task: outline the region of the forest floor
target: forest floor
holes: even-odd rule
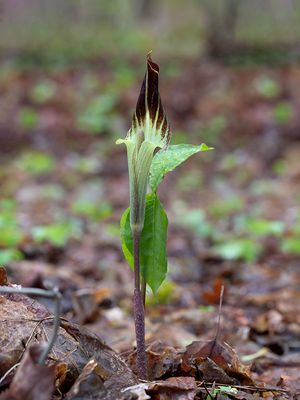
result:
[[[169,217],[168,259],[170,273],[155,299],[149,291],[147,301],[146,340],[148,345],[149,379],[160,383],[142,386],[136,398],[175,399],[227,398],[234,399],[300,399],[300,185],[300,66],[276,67],[230,67],[206,61],[161,68],[161,95],[173,132],[172,143],[204,143],[214,147],[214,151],[193,156],[186,164],[167,177],[159,192]],[[140,68],[135,75],[128,66],[100,62],[93,65],[56,69],[22,69],[3,63],[0,67],[0,183],[1,191],[0,214],[0,262],[6,269],[9,283],[30,287],[44,288],[46,281],[58,285],[62,295],[62,317],[95,333],[125,360],[127,366],[135,371],[135,342],[132,309],[133,274],[123,258],[119,236],[119,219],[129,203],[126,153],[124,147],[115,145],[115,140],[127,134],[143,74]],[[0,349],[0,375],[19,360],[20,352],[5,341]],[[204,365],[203,344],[214,339],[218,331],[218,349],[208,353],[215,365]],[[16,346],[28,341],[30,328],[16,330],[10,325]],[[220,325],[218,329],[220,288],[225,287]],[[67,398],[96,398],[92,393],[81,395],[73,391]],[[64,385],[58,378],[59,391],[67,392],[74,381]],[[106,387],[106,398],[123,398],[117,396]],[[12,374],[1,385],[6,389],[12,378]],[[9,325],[1,323],[1,337]],[[52,310],[51,301],[39,299]],[[222,384],[221,389],[212,386],[214,381]],[[194,341],[202,341],[187,348]],[[55,398],[62,398],[57,390]]]

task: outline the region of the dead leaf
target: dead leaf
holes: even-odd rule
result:
[[[78,290],[74,293],[72,297],[74,309],[77,316],[80,322],[81,323],[92,322],[97,315],[98,306],[102,301],[111,297],[111,291],[107,288],[100,288],[96,289],[82,289]]]
[[[146,390],[148,390],[149,384],[147,383],[140,383],[140,384],[132,386],[129,387],[123,390],[126,400],[129,399],[133,398],[135,400],[147,400],[152,398],[146,393]]]
[[[224,280],[221,278],[216,278],[213,283],[213,287],[211,291],[207,291],[203,292],[202,296],[205,301],[209,304],[210,304],[214,305],[219,304],[220,298],[220,294],[223,286],[225,288],[224,283]],[[224,288],[224,297],[227,291]]]
[[[187,346],[185,353],[183,355],[183,361],[181,367],[184,372],[196,374],[198,369],[201,369],[201,364],[209,358],[214,364],[209,363],[205,365],[204,371],[208,376],[208,370],[210,366],[216,365],[220,368],[231,378],[237,379],[240,384],[254,384],[250,376],[250,372],[249,368],[241,363],[235,351],[226,343],[222,344],[215,340],[204,343],[199,341],[193,342],[191,345]],[[213,378],[213,373],[209,373],[210,379]],[[219,369],[214,370],[219,373]],[[217,381],[217,379],[213,379],[213,380]]]
[[[67,365],[67,371],[61,387],[59,388],[61,392],[66,393],[74,383],[77,378],[85,366],[91,358],[95,359],[102,381],[109,381],[108,385],[114,386],[114,390],[120,390],[128,386],[136,384],[138,381],[132,372],[114,351],[102,342],[99,337],[83,328],[61,319],[61,325],[56,342],[48,358],[55,363],[62,362]],[[24,352],[24,348],[30,344],[35,343],[45,342],[51,333],[53,318],[44,306],[26,296],[17,294],[18,295],[3,295],[4,300],[0,309],[0,375],[2,375],[10,368],[19,361]]]
[[[167,345],[161,341],[156,341],[147,347],[146,352],[148,371],[148,379],[153,380],[161,378],[162,376],[166,377],[166,375],[171,376],[178,371],[181,361],[181,352],[173,347]],[[127,356],[127,362],[133,371],[136,371],[136,350]]]
[[[194,400],[197,390],[196,380],[192,377],[171,377],[164,381],[150,385],[148,391],[151,395],[155,395],[155,399],[164,400],[170,400],[168,399],[177,400]]]
[[[47,366],[38,364],[38,360],[45,346],[35,344],[28,348],[24,355],[10,386],[9,389],[0,396],[0,400],[50,400],[54,391],[55,387],[54,383],[55,379],[55,365]]]
[[[6,271],[4,267],[0,266],[0,286],[4,286],[7,285],[8,282],[7,277]]]
[[[199,364],[195,364],[196,368],[196,375],[199,375],[199,379],[201,379],[205,381],[206,382],[217,382],[221,384],[231,385],[234,384],[238,384],[238,381],[234,378],[230,378],[225,371],[212,360],[210,358],[206,358],[204,361]]]
[[[283,321],[283,317],[278,311],[274,310],[269,310],[268,312],[261,314],[257,317],[252,325],[252,329],[253,329],[258,333],[264,334],[268,333],[271,337],[272,336],[276,333],[280,333],[283,331],[284,327]]]

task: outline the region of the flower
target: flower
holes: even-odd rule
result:
[[[127,148],[128,165],[130,185],[130,210],[131,228],[134,229],[142,230],[144,222],[145,205],[145,201],[150,168],[153,157],[156,149],[166,148],[170,142],[171,132],[162,104],[159,92],[159,66],[152,61],[150,54],[147,55],[147,68],[141,88],[135,111],[132,120],[132,125],[127,134],[126,138],[117,140],[117,144],[124,143]]]

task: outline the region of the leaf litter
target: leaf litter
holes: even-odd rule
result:
[[[5,197],[14,196],[18,201],[15,218],[25,233],[17,245],[17,256],[6,263],[8,279],[4,270],[0,268],[0,284],[11,283],[44,288],[45,280],[57,282],[63,294],[61,327],[57,342],[46,365],[55,365],[56,399],[62,393],[71,398],[143,398],[210,399],[210,392],[218,398],[253,399],[259,396],[272,399],[296,398],[299,387],[299,264],[297,248],[298,232],[297,224],[299,167],[297,163],[299,156],[299,121],[297,116],[287,125],[275,125],[271,121],[273,102],[254,91],[253,86],[261,74],[255,69],[234,70],[218,65],[208,71],[206,66],[187,66],[186,73],[195,77],[195,82],[180,78],[166,83],[164,90],[170,93],[168,107],[173,126],[191,133],[196,144],[201,140],[217,148],[217,155],[207,154],[205,161],[190,160],[182,169],[189,179],[188,190],[184,180],[170,173],[161,189],[162,200],[174,216],[179,208],[176,199],[178,192],[186,205],[184,224],[171,224],[168,248],[170,278],[177,284],[166,303],[149,304],[147,324],[148,361],[151,366],[151,382],[139,383],[134,375],[135,361],[133,327],[131,316],[131,274],[122,258],[116,231],[120,214],[128,202],[125,178],[126,164],[124,153],[118,149],[110,149],[108,136],[91,137],[78,128],[72,111],[77,100],[71,96],[45,102],[39,114],[41,130],[38,136],[55,165],[41,174],[21,170],[17,161],[27,146],[36,149],[37,134],[25,134],[10,116],[23,107],[22,99],[9,100],[10,84],[22,90],[35,86],[35,79],[29,71],[15,76],[15,81],[2,86],[10,108],[0,130],[0,146],[9,155],[1,173],[1,187]],[[41,298],[38,302],[21,295],[0,295],[1,336],[0,376],[13,367],[0,389],[13,390],[13,378],[31,346],[46,341],[52,326],[52,305]],[[55,223],[56,214],[74,218],[72,205],[80,187],[96,177],[100,177],[103,192],[97,195],[97,201],[109,201],[117,213],[95,223],[90,216],[80,216],[81,227],[75,235],[68,231],[61,248],[46,238],[40,243],[36,243],[31,233],[32,227]],[[251,237],[234,242],[233,234],[243,236],[241,213],[256,214],[255,218],[284,221],[284,228],[279,236]],[[288,72],[278,67],[272,74],[292,104],[297,104],[298,68],[291,68]],[[101,160],[95,173],[68,162],[70,152]],[[225,285],[226,290],[222,312],[223,320],[218,341],[214,340],[218,317],[217,308],[220,285]],[[55,78],[49,72],[43,72],[47,81],[57,79],[64,82],[65,93],[72,91],[74,83],[68,71],[61,70]],[[120,110],[133,109],[134,89],[129,89],[118,99]],[[220,209],[220,200],[226,195],[230,199],[236,195],[242,198],[240,205]],[[51,197],[43,184],[45,180],[64,190],[64,196]],[[196,214],[187,215],[195,209],[209,210],[208,215],[204,214],[200,223],[190,224]],[[214,254],[211,244],[223,244],[227,237],[231,240],[224,253]],[[181,88],[186,95],[185,112],[181,110]],[[215,115],[221,116],[225,122],[216,130]],[[263,244],[263,252],[256,252],[256,246],[249,246],[249,242]],[[36,188],[34,198],[26,195],[25,188]],[[125,388],[145,385],[134,393]],[[101,82],[101,73],[95,71],[95,77]],[[122,113],[123,125],[129,116]],[[192,173],[202,170],[201,177]],[[85,331],[84,326],[98,335]],[[25,260],[18,260],[19,252]]]

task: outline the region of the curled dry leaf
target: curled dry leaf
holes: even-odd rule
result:
[[[172,399],[173,400],[194,400],[197,390],[196,380],[192,377],[172,377],[162,382],[155,383],[149,386],[148,391],[150,394],[155,396],[155,399],[164,400]]]
[[[250,369],[241,363],[234,349],[233,349],[226,343],[222,344],[215,340],[204,343],[199,341],[194,341],[191,345],[187,346],[185,353],[183,355],[182,370],[186,373],[192,373],[195,375],[197,371],[203,369],[202,373],[209,377],[208,381],[218,381],[219,375],[214,379],[214,370],[220,374],[220,368],[229,377],[235,379],[240,384],[249,385],[253,384],[250,374]],[[210,366],[213,370],[209,373]],[[205,361],[207,363],[200,367]],[[207,360],[211,360],[208,363]]]
[[[167,345],[160,341],[156,341],[147,347],[146,352],[147,361],[148,369],[148,379],[153,380],[158,379],[162,377],[171,376],[179,370],[182,355],[181,352],[173,347]],[[127,359],[128,364],[134,372],[136,369],[136,352],[132,352]]]
[[[38,360],[44,349],[43,345],[34,344],[28,348],[24,355],[11,384],[8,390],[1,395],[0,400],[50,400],[54,391],[55,385],[54,386],[55,376],[55,365],[47,366],[38,364]]]
[[[91,358],[95,359],[100,372],[99,375],[104,383],[109,380],[114,382],[114,389],[119,391],[123,388],[137,383],[137,379],[132,372],[113,350],[107,346],[94,334],[81,327],[62,320],[61,325],[57,339],[52,351],[49,356],[49,361],[56,363],[61,362],[67,365],[67,370],[65,374],[60,375],[59,384],[59,389],[62,393],[66,393],[74,383],[80,373]],[[18,295],[3,295],[0,311],[0,376],[2,376],[7,370],[20,361],[25,349],[29,344],[45,342],[51,336],[53,317],[44,306],[26,296],[17,294]]]

